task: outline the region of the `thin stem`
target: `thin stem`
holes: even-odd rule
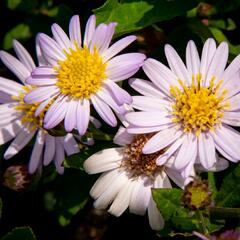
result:
[[[207,226],[206,226],[204,217],[201,210],[197,210],[196,213],[197,216],[200,222],[201,231],[207,236],[209,235],[209,232]]]

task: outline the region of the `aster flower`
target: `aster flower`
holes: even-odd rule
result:
[[[126,118],[130,125],[128,129],[129,133],[146,133],[157,132],[146,144],[143,149],[143,153],[148,154],[160,151],[167,147],[168,149],[165,153],[162,158],[158,159],[158,164],[163,165],[172,154],[176,154],[174,165],[175,168],[181,170],[184,175],[188,175],[190,170],[195,163],[201,164],[206,169],[214,168],[219,159],[219,153],[227,159],[233,162],[239,161],[240,157],[240,135],[235,129],[229,126],[240,126],[240,115],[239,94],[240,90],[239,77],[240,56],[237,56],[229,66],[225,69],[228,57],[228,47],[227,43],[223,42],[216,48],[216,42],[212,39],[208,39],[205,43],[203,49],[202,54],[200,59],[197,49],[193,41],[189,41],[186,50],[186,67],[174,49],[169,45],[165,45],[165,53],[170,69],[161,63],[153,59],[147,59],[142,68],[152,82],[140,79],[131,79],[130,84],[134,89],[144,96],[133,96],[133,107],[141,111],[126,114]]]
[[[159,151],[152,154],[146,155],[142,154],[142,149],[147,141],[154,134],[143,134],[135,135],[127,133],[126,129],[121,127],[116,135],[114,139],[114,143],[118,144],[120,147],[105,149],[89,157],[84,163],[84,167],[87,172],[91,174],[99,173],[103,173],[91,189],[90,194],[96,201],[94,202],[94,206],[100,209],[104,209],[111,205],[108,211],[115,216],[119,216],[129,207],[130,212],[140,215],[144,215],[147,209],[150,226],[155,230],[163,229],[164,221],[151,195],[151,188],[172,188],[168,176],[179,186],[184,187],[184,179],[178,172],[171,168],[172,160],[169,160],[165,165],[159,166],[156,165],[156,159],[164,153],[164,150]]]
[[[3,51],[0,52],[0,57],[3,62],[18,78],[21,82],[21,84],[9,79],[0,77],[0,112],[1,116],[0,125],[0,143],[1,145],[13,139],[14,139],[9,146],[4,154],[4,158],[7,159],[11,158],[27,145],[34,136],[36,136],[36,140],[34,145],[29,164],[29,172],[34,173],[42,164],[47,165],[53,161],[59,173],[63,173],[63,168],[61,164],[65,157],[65,151],[67,155],[79,152],[78,145],[72,134],[67,134],[66,136],[54,137],[48,134],[42,127],[43,117],[47,107],[36,117],[34,114],[40,103],[28,104],[24,103],[23,99],[28,92],[34,88],[34,86],[26,85],[26,80],[31,74],[31,73],[36,67],[31,57],[24,47],[18,42],[14,40],[13,45],[14,49],[18,57],[18,59]],[[37,45],[37,52],[40,64],[44,64],[42,56],[38,44]]]
[[[53,23],[52,27],[53,39],[42,33],[38,36],[43,55],[49,66],[40,67],[34,70],[31,76],[27,79],[27,83],[39,86],[29,93],[24,100],[29,103],[41,102],[36,114],[40,113],[43,107],[48,104],[51,105],[47,111],[43,122],[44,128],[49,129],[53,128],[63,120],[66,131],[70,132],[76,127],[80,135],[84,135],[91,119],[90,114],[90,105],[92,104],[95,110],[106,123],[113,127],[117,125],[117,121],[112,109],[117,113],[122,113],[124,110],[123,104],[129,104],[132,100],[131,96],[124,90],[117,85],[117,82],[128,78],[138,71],[146,56],[140,53],[131,53],[114,56],[117,54],[137,38],[134,36],[128,36],[118,41],[109,47],[112,38],[115,30],[116,23],[111,23],[107,25],[102,23],[95,28],[96,20],[93,14],[87,22],[83,41],[82,42],[79,16],[73,16],[69,25],[69,33],[70,39],[59,25]]]

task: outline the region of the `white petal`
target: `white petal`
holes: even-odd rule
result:
[[[74,99],[72,99],[68,104],[68,108],[66,112],[66,115],[64,121],[64,127],[67,132],[71,132],[75,127],[76,129],[77,123],[77,113],[78,101]]]
[[[78,101],[77,112],[77,118],[76,122],[78,131],[80,136],[84,135],[86,132],[89,124],[90,114],[90,104],[89,100],[85,99]]]
[[[184,64],[179,56],[172,46],[168,45],[165,45],[165,54],[169,65],[172,71],[174,72],[178,79],[179,79],[185,82],[189,84],[188,85],[192,84],[191,83],[191,77],[186,68]]]
[[[151,190],[152,184],[147,184],[145,180],[140,177],[133,182],[134,186],[133,188],[131,197],[129,205],[129,211],[132,213],[140,215],[144,215],[148,206],[150,200],[151,194]]]
[[[186,50],[186,63],[189,74],[190,72],[195,78],[196,74],[199,74],[200,66],[200,60],[199,55],[195,44],[192,40],[188,42]]]
[[[180,169],[180,170],[187,166],[192,160],[194,163],[197,156],[197,139],[193,134],[189,133],[185,136],[182,145],[176,157],[174,162],[174,166],[176,169]]]
[[[85,46],[89,46],[90,41],[91,42],[93,34],[94,34],[96,23],[96,19],[95,15],[91,15],[93,16],[90,16],[87,22],[85,31],[84,36],[84,46],[87,45]]]
[[[159,230],[163,228],[164,226],[164,220],[161,215],[156,205],[156,204],[152,198],[151,196],[149,203],[148,209],[148,213],[149,223],[152,229],[155,230]]]
[[[78,47],[81,48],[81,43],[82,43],[81,39],[81,35],[80,20],[78,15],[75,15],[71,18],[69,26],[69,31],[70,39],[72,43],[77,44]]]
[[[121,39],[115,43],[102,54],[103,61],[105,62],[110,59],[117,54],[122,50],[125,48],[134,41],[136,40],[136,36],[130,35],[132,36],[128,36]]]
[[[195,166],[196,170],[201,171],[211,171],[216,172],[221,171],[227,169],[229,165],[229,161],[225,160],[224,158],[218,157],[217,158],[217,162],[215,162],[215,164],[209,169],[204,168],[201,164],[196,164]]]
[[[25,66],[30,72],[36,67],[34,62],[33,61],[32,57],[30,55],[27,51],[22,45],[22,44],[18,42],[18,41],[14,39],[13,42],[13,47],[19,59]]]
[[[113,127],[115,127],[117,125],[117,121],[116,118],[113,113],[109,106],[101,100],[96,96],[92,95],[91,98],[92,103],[97,112],[106,123]]]
[[[215,145],[213,139],[210,134],[205,133],[201,133],[198,138],[198,152],[200,161],[204,168],[209,169],[212,167],[217,160],[216,157],[215,149]]]
[[[24,83],[25,83],[25,80],[30,76],[30,72],[19,60],[8,53],[4,51],[0,51],[0,57],[3,62],[7,68],[13,72],[18,78],[20,80]]]
[[[162,92],[156,88],[156,87],[152,82],[141,79],[135,78],[133,78],[129,80],[129,82],[130,86],[138,92],[142,94],[143,95],[155,98],[166,98],[166,95]]]
[[[110,149],[105,149],[94,154],[87,159],[84,163],[84,168],[88,173],[93,174],[103,172],[119,167],[121,161],[123,157],[122,148],[108,148]]]
[[[3,158],[8,159],[12,157],[18,153],[21,149],[25,147],[27,143],[31,140],[34,135],[36,131],[30,131],[26,128],[21,130],[20,132],[12,142],[6,151]]]
[[[214,39],[210,38],[208,38],[203,47],[201,59],[200,72],[202,75],[204,81],[206,77],[207,76],[207,72],[209,68],[211,62],[216,50],[216,44]]]
[[[126,129],[127,128],[121,127],[120,127],[113,140],[114,143],[120,145],[120,146],[124,146],[131,143],[133,139],[134,136],[133,135],[128,133]]]
[[[39,130],[37,134],[36,139],[31,156],[29,164],[29,173],[32,174],[36,171],[40,164],[40,162],[42,157],[42,153],[45,139],[45,135],[43,130]]]
[[[104,191],[94,203],[94,206],[99,209],[103,209],[108,207],[108,206],[114,199],[121,189],[125,187],[129,180],[125,173],[119,173],[117,178],[114,179],[114,181],[112,181],[110,186]]]
[[[224,71],[225,67],[227,63],[228,55],[228,45],[226,42],[222,42],[217,49],[212,59],[211,63],[207,72],[206,80],[205,82],[206,86],[209,86],[209,83],[213,77],[214,77],[218,78],[215,80],[219,81],[221,78]]]
[[[146,154],[153,153],[166,147],[169,145],[182,135],[182,132],[177,130],[174,128],[170,128],[166,129],[157,133],[151,138],[148,141],[145,145],[143,149],[143,153]]]
[[[53,159],[55,154],[55,137],[52,136],[48,134],[46,134],[45,145],[44,155],[43,159],[43,163],[46,167]]]

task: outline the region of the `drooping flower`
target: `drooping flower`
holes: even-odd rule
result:
[[[1,116],[0,125],[0,143],[1,145],[13,139],[14,139],[9,146],[4,155],[5,160],[11,158],[27,145],[34,136],[36,136],[36,140],[34,145],[29,164],[29,172],[33,173],[43,165],[47,165],[53,161],[59,173],[63,173],[63,168],[61,164],[65,157],[65,153],[68,155],[79,152],[78,145],[72,134],[68,134],[65,136],[55,137],[48,134],[42,127],[43,118],[47,107],[37,116],[34,115],[40,103],[27,104],[22,100],[28,92],[35,87],[26,84],[26,80],[31,74],[31,73],[36,67],[31,57],[24,47],[18,42],[14,40],[13,45],[14,49],[18,57],[18,59],[3,51],[0,52],[0,57],[3,62],[18,78],[21,82],[21,84],[15,81],[1,77],[0,78],[0,112]],[[40,66],[45,63],[37,43],[37,52]]]
[[[84,135],[88,127],[90,116],[90,105],[92,104],[95,110],[105,122],[111,126],[116,126],[117,121],[112,109],[117,113],[124,111],[123,105],[132,101],[131,96],[124,90],[118,86],[117,82],[128,78],[138,71],[146,56],[140,53],[130,53],[114,56],[117,54],[137,38],[134,36],[128,36],[118,41],[109,47],[112,38],[115,30],[116,23],[111,23],[107,25],[102,23],[95,28],[96,20],[93,14],[87,22],[83,41],[82,42],[79,16],[73,16],[69,25],[69,38],[59,25],[53,23],[52,27],[53,39],[42,33],[38,36],[44,59],[48,62],[48,66],[40,67],[34,70],[31,77],[27,79],[27,83],[39,86],[29,93],[24,100],[28,103],[42,102],[37,110],[37,114],[41,112],[42,108],[49,103],[50,106],[46,113],[43,123],[45,128],[49,129],[53,128],[63,120],[66,131],[70,132],[76,127],[80,135]]]
[[[143,153],[150,154],[161,150],[168,147],[168,149],[163,157],[158,160],[158,164],[163,165],[173,154],[177,155],[174,163],[174,167],[182,171],[187,176],[192,167],[196,163],[200,164],[206,169],[214,168],[219,159],[219,153],[228,160],[235,162],[239,161],[240,157],[240,135],[235,129],[229,126],[240,126],[240,107],[239,103],[240,97],[239,93],[240,91],[239,71],[240,67],[240,55],[236,57],[232,63],[225,69],[228,57],[228,43],[222,42],[217,49],[214,39],[208,39],[204,45],[201,57],[200,59],[197,49],[193,41],[189,41],[186,50],[186,67],[174,49],[169,45],[165,45],[165,53],[170,69],[161,63],[153,59],[147,59],[142,68],[152,82],[140,79],[131,79],[130,85],[136,90],[144,96],[133,96],[133,107],[141,111],[126,114],[126,119],[130,124],[128,131],[132,133],[146,133],[157,132],[146,144],[143,149]]]
[[[89,157],[84,163],[84,167],[87,172],[91,174],[99,173],[103,173],[96,182],[90,191],[90,195],[95,199],[94,206],[100,209],[106,209],[110,205],[111,205],[108,211],[115,216],[119,216],[129,207],[130,212],[140,215],[144,215],[147,209],[150,226],[155,230],[163,229],[164,221],[153,200],[151,193],[151,188],[171,188],[169,177],[179,186],[183,188],[185,179],[175,170],[171,168],[172,158],[165,165],[159,166],[156,165],[156,160],[163,154],[165,150],[163,150],[147,155],[142,154],[142,149],[147,141],[154,134],[143,134],[135,135],[127,133],[126,129],[121,126],[113,141],[121,147],[105,149]]]

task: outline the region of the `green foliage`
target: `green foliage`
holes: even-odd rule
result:
[[[31,37],[31,34],[30,29],[28,25],[22,23],[17,25],[12,29],[8,32],[6,34],[3,41],[3,45],[4,49],[8,50],[9,49],[12,47],[12,43],[13,39],[22,40],[26,40]]]
[[[161,0],[145,0],[143,1],[125,0],[120,1],[116,0],[107,0],[104,5],[99,8],[94,10],[95,15],[96,14],[98,22],[117,22],[116,34],[120,35],[126,33],[138,30],[148,26],[154,23],[162,21],[171,19],[177,16],[183,15],[189,10],[197,6],[200,1],[196,0],[175,0],[171,1]]]
[[[220,189],[216,196],[216,205],[220,207],[236,207],[240,205],[240,183],[239,185],[240,179],[240,166],[238,165],[234,170],[227,175],[224,179]]]
[[[0,197],[0,219],[2,216],[2,199]]]
[[[21,240],[19,239],[26,240],[36,240],[36,238],[31,228],[29,227],[19,227],[15,228],[10,232],[6,234],[6,235],[1,238],[1,240]]]

